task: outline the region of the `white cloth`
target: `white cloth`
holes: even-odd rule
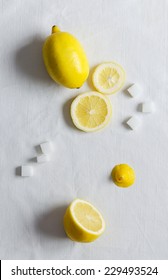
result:
[[[0,0],[1,13],[0,35],[1,33],[0,51],[0,162],[0,259],[164,259],[168,258],[168,132],[168,88],[167,84],[168,70],[168,0],[97,0],[79,1],[75,0],[25,1],[20,0],[6,1]],[[78,94],[90,89],[90,83],[86,82],[80,90],[70,90],[57,85],[49,77],[44,67],[41,53],[43,40],[49,35],[54,24],[76,36],[84,46],[92,69],[96,65],[105,61],[118,61],[127,71],[127,79],[124,89],[132,83],[137,83],[142,87],[142,91],[138,97],[132,98],[122,91],[110,97],[113,107],[113,118],[108,127],[97,133],[85,133],[73,128],[69,112],[71,99]],[[96,242],[88,244],[74,243],[65,236],[62,221],[66,206],[76,197],[88,200],[100,210],[106,222],[106,231]],[[128,163],[134,168],[137,176],[135,185],[124,190],[115,186],[110,177],[111,169],[118,163]],[[39,165],[31,159],[37,156],[36,145],[48,140],[53,141],[55,148],[50,162]],[[17,176],[18,171],[17,167],[24,164],[34,164],[35,175],[29,179]],[[140,102],[153,101],[156,109],[154,114],[142,114],[137,110]],[[130,130],[122,123],[132,115],[139,117],[142,125],[135,131]]]

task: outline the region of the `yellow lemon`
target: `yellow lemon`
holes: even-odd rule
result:
[[[86,132],[91,132],[99,130],[105,127],[109,122],[111,118],[112,112],[112,107],[109,98],[97,92],[91,91],[92,92],[88,92],[81,94],[74,99],[71,105],[71,116],[74,124],[77,128]]]
[[[129,165],[125,164],[119,164],[114,167],[112,171],[112,178],[115,184],[120,187],[128,187],[135,183],[135,173],[133,169]]]
[[[123,70],[122,66],[115,62],[106,62],[97,66],[94,72],[93,71],[92,81],[94,86],[97,90],[98,91],[104,94],[112,94],[120,90],[124,84],[126,76],[125,73],[124,68]]]
[[[83,84],[87,78],[89,73],[89,66],[87,58],[83,48],[77,39],[72,35],[66,32],[61,32],[57,26],[52,26],[52,34],[48,37],[44,43],[43,48],[43,55],[44,63],[49,74],[54,81],[68,88],[80,88]]]
[[[80,199],[75,199],[69,206],[66,211],[64,218],[64,228],[67,235],[71,240],[79,242],[91,242],[98,238],[103,232],[105,228],[105,223],[103,218],[99,211],[90,203],[84,200]]]

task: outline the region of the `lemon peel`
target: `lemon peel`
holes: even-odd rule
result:
[[[46,69],[51,78],[57,83],[64,86],[68,88],[80,88],[86,80],[88,76],[89,72],[89,65],[87,57],[85,52],[82,46],[78,40],[74,36],[67,32],[62,32],[57,26],[53,26],[51,35],[47,37],[43,45],[43,58]]]
[[[130,186],[134,184],[136,176],[135,177],[135,173],[132,167],[131,167],[127,164],[119,164],[114,167],[112,171],[112,177],[113,181],[117,186],[125,188]]]

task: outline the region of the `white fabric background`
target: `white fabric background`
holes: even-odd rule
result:
[[[0,7],[0,148],[0,259],[164,259],[168,258],[168,128],[168,0],[91,0],[85,1],[69,0],[31,1],[13,0],[0,0]],[[113,107],[113,118],[109,126],[100,132],[87,134],[79,131],[72,126],[69,111],[70,102],[77,94],[91,89],[88,82],[79,90],[69,90],[55,84],[49,77],[44,68],[41,54],[42,44],[54,24],[76,36],[82,43],[87,53],[91,69],[100,62],[115,60],[122,64],[128,73],[125,88],[131,83],[137,82],[144,88],[137,98],[132,99],[123,91],[110,97]],[[90,244],[75,243],[66,238],[63,230],[62,219],[67,205],[76,197],[86,199],[95,205],[102,213],[106,221],[106,230],[103,236],[95,242]],[[134,167],[137,177],[135,185],[127,189],[117,188],[110,179],[111,168],[116,164],[125,162]],[[51,163],[40,165],[33,163],[31,159],[36,156],[36,145],[46,140],[52,140],[55,147]],[[17,167],[26,163],[34,164],[35,177],[25,179],[17,176]],[[131,115],[137,115],[141,121],[141,127],[133,133],[122,124]],[[156,109],[154,114],[144,115],[138,111],[138,104],[148,100],[154,101]]]

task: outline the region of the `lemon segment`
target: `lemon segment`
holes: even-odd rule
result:
[[[122,66],[115,62],[105,62],[107,63],[103,63],[97,66],[93,74],[92,79],[93,84],[96,89],[100,92],[104,94],[112,94],[120,90],[124,84],[126,76],[125,73],[124,68],[123,70]]]
[[[90,203],[84,200],[79,199],[75,199],[68,207],[64,216],[64,228],[67,235],[71,240],[79,242],[91,242],[98,238],[104,231],[105,227],[105,223],[103,218],[99,211]]]
[[[75,98],[71,105],[71,116],[74,124],[77,128],[86,132],[90,132],[99,130],[107,125],[111,118],[112,112],[112,107],[109,99],[101,94],[97,92],[87,92],[82,94],[81,94]]]
[[[126,164],[119,164],[114,167],[112,171],[112,178],[115,184],[120,187],[128,187],[134,184],[135,180],[135,173],[133,169],[133,168]]]

